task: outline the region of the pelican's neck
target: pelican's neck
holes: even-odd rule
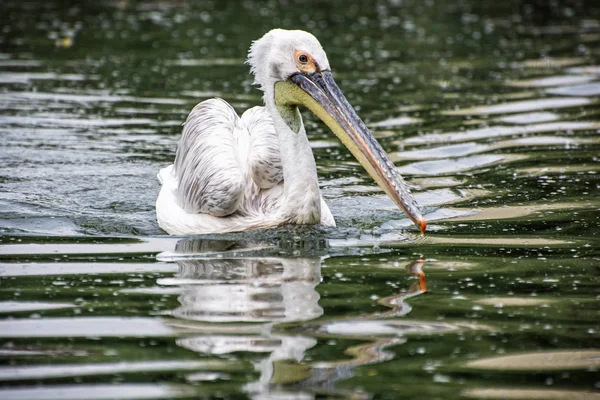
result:
[[[303,224],[312,224],[320,222],[321,210],[321,200],[316,165],[311,147],[307,137],[300,113],[297,106],[285,105],[276,105],[274,93],[265,92],[265,99],[266,106],[273,120],[276,131],[278,133],[284,181],[284,188],[285,202],[284,211],[286,218],[290,218],[292,223]]]

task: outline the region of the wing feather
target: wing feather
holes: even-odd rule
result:
[[[272,119],[265,107],[260,107],[256,106],[247,110],[241,117],[242,125],[247,128],[250,135],[250,147],[248,157],[248,168],[253,181],[260,189],[269,189],[274,187],[283,180],[283,173],[279,143],[279,139]]]
[[[177,151],[174,166],[174,170],[178,180],[177,194],[181,201],[183,209],[189,213],[204,213],[219,217],[229,215],[236,211],[244,195],[245,177],[245,167],[240,166],[240,160],[236,150],[240,137],[246,131],[241,128],[240,119],[233,108],[226,102],[220,99],[211,99],[200,103],[191,111],[184,125],[183,133]]]

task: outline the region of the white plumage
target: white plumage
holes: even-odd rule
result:
[[[211,99],[200,103],[193,109],[186,120],[174,163],[159,172],[158,178],[162,185],[156,206],[158,223],[167,233],[181,235],[241,231],[253,229],[274,227],[286,223],[293,223],[293,217],[285,214],[282,206],[284,202],[283,175],[279,143],[273,122],[265,107],[254,107],[246,111],[240,118],[229,104],[221,99]],[[335,227],[335,221],[322,197],[320,203],[320,224]]]

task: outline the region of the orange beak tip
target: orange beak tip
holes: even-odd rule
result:
[[[426,219],[421,219],[420,222],[420,233],[423,234],[424,234],[426,230],[427,224],[425,220]]]

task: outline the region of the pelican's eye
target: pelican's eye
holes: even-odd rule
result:
[[[298,59],[299,63],[304,64],[304,65],[308,63],[309,60],[307,55],[305,54],[300,54],[298,57]]]
[[[318,69],[316,63],[313,58],[309,54],[305,52],[300,50],[296,50],[294,54],[294,58],[296,63],[297,68],[301,71],[305,73],[314,73]]]

